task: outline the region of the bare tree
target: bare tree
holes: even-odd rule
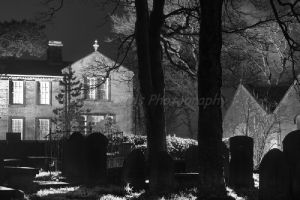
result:
[[[300,20],[300,9],[299,11],[300,1],[298,0],[287,1],[277,0],[270,0],[270,4],[272,8],[273,13],[280,28],[286,40],[289,47],[289,52],[292,62],[293,75],[295,80],[299,80],[297,78],[296,72],[295,65],[298,60],[299,53],[300,49],[300,39],[298,35],[299,35],[300,27],[299,28]],[[285,12],[286,16],[285,18],[280,18],[280,14]]]
[[[20,57],[24,54],[28,54],[28,55],[40,57],[45,54],[47,47],[47,38],[44,32],[45,26],[38,24],[34,22],[27,21],[23,20],[25,21],[20,21],[0,22],[0,57]]]
[[[157,168],[158,163],[156,159],[162,151],[166,152],[166,139],[165,122],[164,107],[163,103],[156,103],[150,100],[154,97],[160,98],[164,98],[165,94],[164,88],[165,89],[162,65],[162,55],[160,41],[160,36],[161,30],[164,20],[164,14],[163,12],[165,1],[161,0],[153,0],[153,6],[150,13],[147,0],[135,0],[136,14],[135,37],[137,48],[139,75],[139,80],[145,113],[147,140],[150,164],[150,191],[157,194],[163,192],[169,187],[165,185],[161,185],[166,181],[161,181],[166,179],[165,175],[160,173]]]
[[[201,163],[199,171],[199,181],[200,197],[213,197],[220,198],[226,196],[224,179],[223,175],[222,142],[222,125],[221,102],[222,71],[220,59],[221,58],[222,38],[222,9],[223,1],[200,0],[201,6],[201,16],[199,40],[199,56],[198,79],[198,96],[199,102],[202,98],[207,100],[218,99],[215,102],[208,106],[204,104],[199,104],[198,135],[199,163]]]

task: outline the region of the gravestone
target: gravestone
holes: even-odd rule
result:
[[[34,182],[33,182],[36,175],[37,174],[39,173],[39,169],[35,168],[27,167],[18,167],[6,166],[4,167],[5,177],[5,184],[9,187],[15,188],[16,189],[20,189],[27,192],[28,193],[30,193],[36,190],[36,186]]]
[[[260,164],[259,171],[259,200],[284,200],[288,199],[288,182],[289,184],[288,167],[283,153],[278,149],[272,149],[264,156]]]
[[[229,143],[230,141],[230,157],[231,155],[229,166],[229,185],[235,188],[251,188],[254,186],[253,173],[253,140],[251,137],[243,136],[235,136],[230,138]]]
[[[291,198],[293,200],[300,199],[300,130],[297,130],[290,133],[284,138],[283,143],[283,152],[287,161],[289,169],[290,179],[289,187]]]
[[[290,133],[284,138],[283,143],[283,151],[289,164],[295,166],[296,164],[300,159],[300,153],[299,155],[300,149],[300,130],[297,130]]]
[[[185,166],[186,172],[197,172],[199,171],[199,167],[198,150],[198,146],[194,146],[196,145],[192,146],[191,146],[186,150],[185,155]]]
[[[131,187],[133,187],[134,190],[138,190],[145,189],[145,181],[146,177],[145,176],[146,168],[145,157],[142,151],[138,149],[135,149],[127,156],[124,162],[123,167],[123,181],[125,185],[129,183]]]
[[[154,159],[149,158],[150,176],[150,180],[149,185],[150,193],[154,192],[158,194],[165,194],[170,192],[174,190],[175,185],[174,172],[174,165],[172,157],[166,152],[164,151],[160,151],[162,152],[157,152]],[[159,188],[155,187],[159,185]],[[150,182],[153,181],[152,183]]]
[[[6,140],[8,143],[12,143],[21,142],[21,133],[19,133],[7,132],[6,135]]]
[[[6,187],[2,186],[0,186],[0,199],[3,200],[19,199],[22,200],[20,199],[25,199],[24,197],[25,195],[23,191],[19,190]]]
[[[66,177],[72,181],[78,182],[82,182],[83,181],[84,173],[86,172],[85,161],[85,153],[84,144],[85,140],[84,136],[80,133],[78,132],[74,132],[70,137],[70,138],[65,141],[63,145],[63,172],[66,176]]]
[[[103,134],[99,133],[93,133],[89,135],[88,135],[85,142],[85,156],[87,168],[86,175],[85,179],[87,183],[92,184],[104,184],[106,181],[107,159],[107,150],[108,140]]]

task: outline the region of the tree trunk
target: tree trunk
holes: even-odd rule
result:
[[[137,19],[136,22],[135,34],[137,47],[138,63],[140,87],[142,96],[145,113],[146,128],[148,149],[148,156],[150,167],[150,178],[149,182],[150,186],[150,192],[157,194],[166,187],[164,174],[159,173],[158,165],[162,163],[156,163],[156,159],[159,153],[166,151],[166,138],[165,123],[164,106],[163,101],[165,93],[164,77],[162,65],[162,54],[160,42],[160,33],[164,20],[163,11],[165,0],[153,0],[153,8],[150,14],[149,13],[147,0],[136,0],[135,2]]]
[[[222,45],[221,23],[222,11],[222,0],[218,0],[214,1],[210,0],[200,0],[201,6],[201,22],[200,27],[199,50],[198,88],[199,111],[198,128],[198,140],[200,164],[199,173],[199,195],[206,198],[213,197],[221,198],[225,196],[225,187],[223,175],[222,149],[222,125],[221,102],[222,68],[221,70],[220,58]]]

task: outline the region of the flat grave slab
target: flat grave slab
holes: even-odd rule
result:
[[[24,193],[22,191],[6,187],[2,186],[0,186],[0,199],[3,200],[20,199],[24,198]]]

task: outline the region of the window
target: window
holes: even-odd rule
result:
[[[13,133],[21,133],[21,139],[23,139],[23,119],[12,119],[12,125],[11,129]]]
[[[106,78],[105,82],[100,85],[99,90],[100,95],[99,93],[99,99],[102,100],[109,100],[109,80],[110,79]],[[105,79],[102,79],[102,83],[103,81]]]
[[[94,99],[92,100],[96,99],[96,78],[88,78],[88,90],[89,88],[88,93],[88,98],[90,99]]]
[[[91,119],[92,125],[95,125],[103,120],[104,120],[105,116],[103,115],[94,115],[96,116],[91,116]]]
[[[109,78],[104,79],[100,80],[100,79],[95,77],[91,77],[86,79],[88,81],[86,82],[87,88],[87,93],[85,94],[87,99],[96,100],[109,100],[109,81],[110,83]]]
[[[91,118],[91,125],[96,125],[96,123],[98,123],[105,119],[109,119],[113,121],[115,121],[115,115],[111,114],[100,114],[98,115],[92,115]]]
[[[39,119],[39,139],[43,140],[47,139],[48,134],[49,136],[50,130],[50,119]]]
[[[83,123],[84,127],[84,134],[86,135],[87,134],[87,130],[88,126],[87,128],[88,124],[87,119],[87,115],[84,115],[82,116],[84,121],[83,120],[84,124]]]
[[[23,104],[24,96],[23,96],[24,94],[23,89],[24,91],[23,85],[23,81],[13,81],[12,84],[12,103],[15,104]]]
[[[50,104],[50,83],[48,82],[40,82],[40,104]]]

